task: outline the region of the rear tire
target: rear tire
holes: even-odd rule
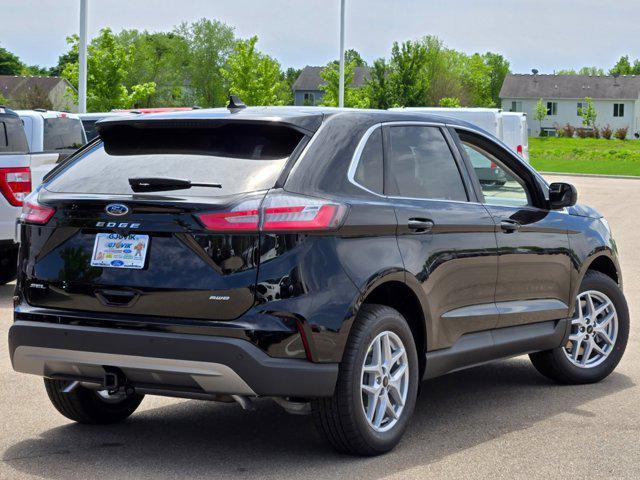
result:
[[[142,394],[123,395],[122,399],[111,398],[107,395],[102,395],[96,391],[79,386],[70,392],[64,394],[63,389],[69,385],[69,381],[54,380],[45,378],[44,382],[50,401],[59,412],[66,417],[78,423],[100,425],[116,423],[126,419],[137,409],[144,397]]]
[[[344,453],[370,456],[385,453],[394,448],[400,440],[414,411],[418,389],[419,375],[418,357],[412,332],[403,316],[395,309],[379,305],[363,305],[352,328],[341,364],[333,397],[316,399],[312,404],[313,417],[317,428],[328,442],[337,450]]]
[[[554,349],[530,354],[530,358],[535,368],[543,375],[557,382],[567,384],[582,384],[598,382],[611,374],[621,360],[627,344],[629,332],[629,312],[625,297],[616,282],[606,275],[597,271],[588,271],[582,281],[577,300],[576,314],[572,320],[572,332],[566,344]],[[602,307],[603,311],[594,315],[589,313],[589,301],[594,306],[593,313]],[[601,327],[610,318],[606,328]],[[605,307],[608,301],[612,307]]]

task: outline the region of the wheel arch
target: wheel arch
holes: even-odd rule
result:
[[[401,269],[381,274],[371,281],[362,292],[354,306],[354,320],[363,304],[375,304],[384,305],[395,309],[401,313],[409,325],[414,337],[420,368],[420,375],[422,375],[426,365],[427,333],[426,302],[421,293],[422,289],[417,281],[406,281],[413,277]],[[350,331],[353,322],[348,325]]]

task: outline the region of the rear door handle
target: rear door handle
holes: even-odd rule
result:
[[[410,218],[408,222],[408,228],[414,233],[426,233],[432,230],[434,226],[434,222],[431,220],[423,218]]]
[[[518,231],[520,227],[521,226],[519,222],[512,220],[502,220],[500,223],[501,228],[503,232],[508,233],[512,233]]]

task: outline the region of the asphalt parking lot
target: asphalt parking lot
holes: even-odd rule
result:
[[[607,216],[620,248],[625,290],[631,308],[632,330],[626,354],[615,373],[598,385],[568,387],[552,384],[536,372],[525,357],[485,365],[424,383],[413,421],[398,449],[385,456],[366,459],[337,455],[319,438],[309,417],[290,416],[269,400],[259,401],[255,412],[244,412],[237,406],[198,401],[147,397],[136,414],[123,424],[105,427],[91,427],[73,424],[57,413],[49,403],[40,378],[12,372],[6,346],[0,348],[0,479],[29,478],[99,479],[146,478],[157,480],[167,478],[369,478],[640,478],[640,331],[637,327],[640,311],[640,180],[563,177],[578,186],[580,201],[591,204]],[[4,340],[12,317],[10,305],[14,285],[0,286],[0,335]]]

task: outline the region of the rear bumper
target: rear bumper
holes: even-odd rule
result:
[[[154,332],[55,324],[17,320],[9,330],[9,351],[13,367],[16,371],[54,378],[65,378],[97,383],[102,381],[106,368],[112,367],[119,368],[134,387],[150,390],[212,394],[305,397],[320,397],[333,395],[339,365],[313,363],[306,360],[272,358],[248,341],[234,338]]]

